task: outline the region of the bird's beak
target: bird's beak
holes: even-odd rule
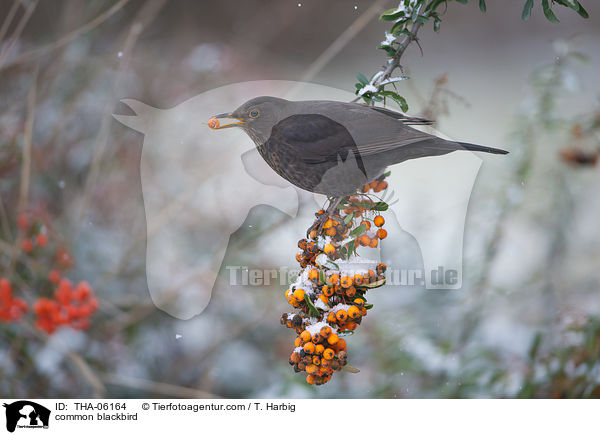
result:
[[[243,119],[235,117],[230,113],[226,113],[224,114],[216,115],[209,120],[208,124],[211,129],[222,129],[236,126],[248,122]],[[224,124],[220,123],[219,119],[228,119],[236,121]]]

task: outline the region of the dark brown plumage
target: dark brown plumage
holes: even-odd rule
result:
[[[305,190],[335,197],[351,194],[365,184],[378,178],[384,173],[387,166],[416,158],[441,155],[462,149],[500,154],[507,154],[504,150],[477,145],[448,141],[412,128],[408,125],[423,125],[431,122],[418,118],[409,118],[402,114],[383,108],[331,101],[292,101],[271,97],[257,97],[245,103],[233,112],[216,116],[208,125],[216,129],[239,126],[253,139],[260,154],[273,170],[293,184]],[[236,122],[222,125],[214,119],[231,119]]]

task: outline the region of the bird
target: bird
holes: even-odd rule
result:
[[[216,115],[208,121],[208,126],[214,130],[236,127],[242,129],[252,140],[263,159],[279,175],[301,189],[335,198],[351,195],[367,183],[381,178],[389,166],[413,159],[447,154],[459,150],[475,151],[496,154],[508,154],[506,150],[468,143],[449,141],[415,129],[411,125],[429,125],[433,122],[422,118],[410,117],[387,108],[356,103],[322,100],[292,101],[270,96],[260,96],[248,100],[232,112]]]

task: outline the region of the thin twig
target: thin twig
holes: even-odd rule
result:
[[[7,241],[9,241],[13,238],[8,216],[1,197],[0,195],[0,220],[2,227],[2,231],[4,232],[4,236]]]
[[[0,44],[4,39],[6,35],[14,17],[18,9],[19,3],[20,5],[20,0],[14,0],[10,10],[9,11],[5,19],[1,28],[0,29]]]
[[[172,384],[136,378],[110,374],[106,374],[102,376],[104,382],[109,384],[126,387],[169,397],[210,399],[220,398],[221,397],[202,390]]]
[[[74,352],[68,352],[67,355],[69,359],[77,368],[83,377],[92,388],[94,392],[94,398],[103,398],[107,389],[101,380],[95,373],[89,365],[78,353]]]
[[[76,218],[77,221],[81,220],[84,214],[90,199],[92,189],[98,179],[103,155],[106,148],[109,128],[112,118],[111,114],[117,90],[121,80],[121,75],[125,68],[139,36],[143,30],[156,16],[167,0],[155,0],[146,4],[134,19],[124,43],[122,51],[125,61],[121,62],[117,71],[112,90],[106,103],[106,109],[103,117],[98,135],[94,145],[92,160],[86,181],[84,186],[82,198]]]
[[[417,34],[423,23],[419,21],[415,21],[412,26],[409,34],[404,36],[397,49],[394,55],[386,64],[383,69],[383,73],[379,75],[375,81],[371,85],[376,87],[379,91],[382,82],[391,78],[392,74],[397,68],[401,68],[401,58],[412,41],[417,41]],[[360,101],[361,96],[359,96],[352,100],[352,102]]]
[[[92,30],[101,24],[113,15],[129,2],[129,0],[121,0],[105,12],[99,15],[95,18],[81,27],[67,34],[56,41],[17,56],[8,64],[4,68],[32,60],[44,54],[67,44],[78,37]],[[2,69],[2,63],[0,60],[0,69]]]
[[[24,142],[22,150],[22,168],[21,172],[19,196],[17,208],[17,214],[21,214],[27,206],[31,173],[31,156],[33,129],[35,110],[37,86],[37,82],[39,70],[39,65],[36,65],[32,80],[32,85],[29,91],[27,106],[27,116],[25,124],[24,138]],[[21,241],[21,236],[19,232],[13,244],[10,262],[8,268],[8,276],[12,275],[12,272],[15,265],[15,261],[18,255]]]
[[[338,37],[309,67],[300,80],[302,82],[307,82],[313,79],[339,52],[365,27],[370,23],[372,19],[382,12],[385,4],[389,0],[378,0],[362,14],[341,34]]]
[[[4,63],[15,42],[19,39],[22,32],[34,11],[37,5],[39,0],[35,0],[30,3],[23,16],[19,22],[4,51],[0,55],[0,71]]]

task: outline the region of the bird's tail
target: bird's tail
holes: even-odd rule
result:
[[[467,143],[460,142],[456,142],[465,149],[471,151],[485,152],[495,154],[508,154],[508,151],[496,148]]]

